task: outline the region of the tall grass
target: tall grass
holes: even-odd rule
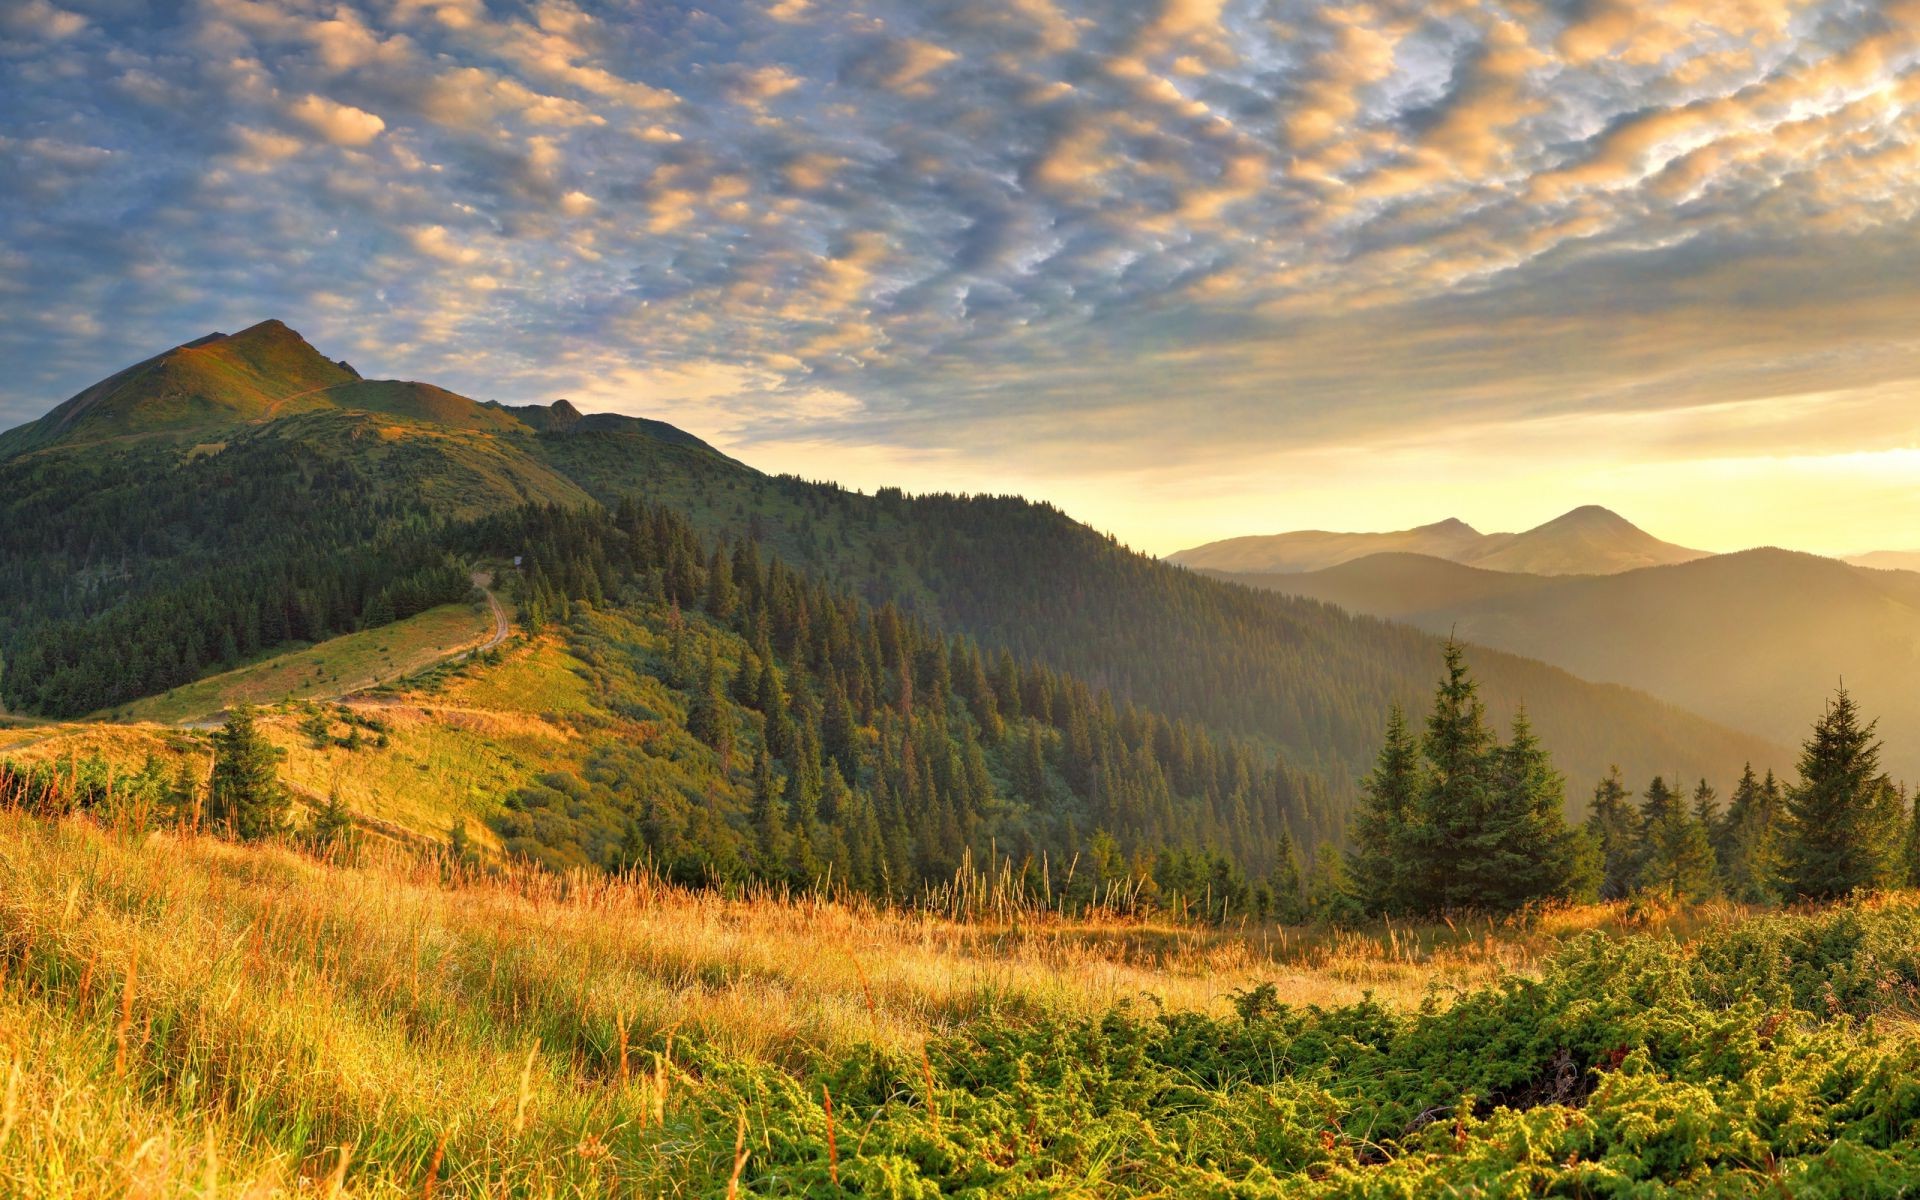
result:
[[[1269,927],[1219,931],[1107,916],[1079,918],[1009,906],[975,919],[802,897],[685,892],[652,879],[473,871],[389,846],[350,864],[318,860],[286,847],[240,847],[190,834],[113,832],[78,817],[48,822],[4,811],[0,836],[0,1195],[232,1196],[343,1190],[356,1195],[684,1195],[696,1180],[727,1182],[754,1153],[753,1122],[711,1064],[729,1060],[794,1071],[868,1047],[917,1056],[928,1039],[982,1018],[1096,1014],[1147,994],[1170,1008],[1227,1010],[1232,993],[1271,982],[1290,1003],[1346,1003],[1367,993],[1400,1005],[1530,967],[1568,931],[1626,925],[1620,909],[1593,909],[1520,926],[1390,927],[1335,935]]]

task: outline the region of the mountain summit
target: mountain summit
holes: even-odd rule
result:
[[[1706,557],[1706,553],[1659,540],[1607,508],[1588,504],[1525,532],[1482,534],[1463,521],[1450,519],[1408,530],[1382,533],[1338,533],[1315,530],[1228,539],[1177,552],[1169,560],[1194,569],[1240,573],[1291,574],[1318,571],[1371,555],[1385,553],[1419,554],[1488,570],[1543,575],[1613,574],[1644,567],[1676,564]]]
[[[510,407],[477,401],[433,385],[414,381],[365,379],[347,362],[328,359],[286,323],[270,318],[234,334],[212,333],[135,364],[81,391],[37,420],[0,434],[0,460],[50,448],[149,440],[174,443],[221,442],[239,429],[311,412],[353,412],[379,414],[434,426],[485,433],[631,432],[706,449],[698,439],[665,423],[608,413],[583,414],[565,399],[548,406]]]

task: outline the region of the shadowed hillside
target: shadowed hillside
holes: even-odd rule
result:
[[[1866,710],[1881,716],[1892,768],[1909,779],[1920,779],[1920,697],[1912,683],[1920,673],[1920,573],[1862,569],[1835,560],[1775,549],[1762,549],[1604,577],[1551,578],[1480,571],[1436,559],[1406,555],[1380,555],[1312,574],[1243,577],[1257,586],[1322,599],[1350,610],[1403,620],[1433,632],[1457,631],[1462,638],[1554,663],[1584,677],[1638,687],[1738,728],[1781,741],[1793,740],[1842,678]]]

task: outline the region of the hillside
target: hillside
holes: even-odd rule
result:
[[[1896,570],[1920,572],[1920,551],[1881,551],[1848,557],[1842,560],[1852,565],[1879,570]]]
[[[233,335],[215,333],[157,355],[90,386],[34,422],[0,435],[0,459],[50,446],[164,435],[179,437],[214,433],[232,426],[323,404],[314,398],[328,389],[358,382],[359,377],[347,364],[327,360],[284,324],[270,319]]]
[[[1920,668],[1920,574],[1857,568],[1831,559],[1770,548],[1602,577],[1550,578],[1485,572],[1418,556],[1377,556],[1313,574],[1244,577],[1250,583],[1413,624],[1554,663],[1583,677],[1640,688],[1714,719],[1785,743],[1796,739],[1841,679],[1870,714],[1879,715],[1892,769],[1907,779],[1920,779],[1920,701],[1911,684]]]
[[[1419,705],[1432,685],[1440,648],[1434,638],[1324,607],[1221,584],[1131,552],[1046,506],[1010,498],[866,495],[792,478],[769,478],[668,427],[624,417],[582,417],[568,404],[519,409],[480,404],[422,385],[348,381],[329,392],[375,408],[344,409],[333,398],[296,413],[230,422],[216,441],[54,442],[0,464],[0,599],[8,657],[0,688],[13,708],[66,716],[115,707],[235,665],[273,647],[317,640],[456,599],[465,575],[448,553],[463,523],[531,501],[573,506],[637,495],[682,514],[703,537],[752,538],[797,568],[873,603],[888,603],[975,639],[989,655],[1005,649],[1223,737],[1246,738],[1343,797],[1372,758],[1390,705]],[[1665,769],[1729,779],[1746,760],[1785,766],[1784,752],[1623,689],[1591,685],[1542,665],[1487,651],[1474,656],[1495,716],[1504,721],[1522,702],[1577,787],[1615,762],[1637,773]],[[1311,839],[1334,834],[1338,821],[1301,831]],[[305,371],[328,362],[308,346]]]
[[[1425,555],[1486,570],[1549,575],[1599,575],[1696,560],[1706,554],[1658,540],[1607,509],[1587,505],[1522,533],[1483,534],[1455,519],[1394,533],[1333,533],[1313,531],[1229,539],[1174,553],[1169,560],[1199,570],[1252,574],[1283,574],[1319,571],[1371,555],[1393,553]]]
[[[239,847],[204,835],[0,813],[0,909],[9,914],[0,999],[5,1098],[0,1193],[71,1200],[102,1196],[650,1196],[1231,1195],[1256,1200],[1495,1194],[1895,1195],[1920,1169],[1910,1131],[1920,924],[1911,896],[1788,915],[1590,905],[1522,926],[1404,924],[1328,933],[1266,924],[1220,931],[1100,913],[1077,919],[993,902],[899,912],[817,898],[682,890],[645,873],[587,884],[538,872],[483,872],[447,858],[390,853],[314,856],[283,846]]]

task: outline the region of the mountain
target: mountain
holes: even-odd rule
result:
[[[1485,571],[1421,555],[1377,555],[1310,574],[1232,577],[1256,586],[1318,600],[1547,661],[1587,678],[1639,688],[1734,727],[1789,744],[1799,740],[1841,679],[1869,713],[1879,715],[1889,768],[1920,781],[1920,695],[1912,684],[1920,674],[1920,573],[1861,568],[1832,559],[1776,549],[1760,549],[1605,576],[1552,577]]]
[[[1314,530],[1271,535],[1245,536],[1213,542],[1170,555],[1168,560],[1194,569],[1243,573],[1289,573],[1314,571],[1373,554],[1395,552],[1429,555],[1456,561],[1483,545],[1488,538],[1463,521],[1450,519],[1404,531],[1381,533],[1344,533]]]
[[[77,423],[72,402],[9,438],[15,452],[0,462],[0,693],[10,707],[58,715],[105,711],[272,650],[407,616],[463,592],[474,523],[533,503],[572,508],[642,499],[684,518],[701,538],[751,542],[820,583],[976,640],[989,656],[1006,651],[1215,738],[1245,739],[1317,782],[1327,822],[1300,831],[1317,838],[1338,833],[1337,810],[1373,757],[1390,707],[1423,705],[1441,668],[1436,637],[1322,605],[1216,581],[1135,553],[1048,506],[1010,497],[908,496],[894,488],[869,496],[792,477],[768,477],[661,422],[581,414],[569,403],[534,408],[479,404],[429,385],[363,381],[275,322],[203,346],[255,364],[246,403],[199,407],[193,429],[144,416],[174,392],[116,375],[116,407]],[[1785,766],[1784,751],[1624,688],[1591,684],[1539,663],[1485,649],[1472,655],[1494,717],[1504,721],[1522,704],[1577,786],[1609,765],[1731,777],[1745,760]],[[614,588],[588,551],[589,576],[568,584],[590,599]],[[704,574],[705,563],[675,563],[675,572]],[[169,353],[198,369],[191,347]],[[1158,751],[1181,756],[1177,736]]]
[[[159,435],[185,436],[322,405],[315,397],[330,389],[360,380],[348,364],[327,360],[282,322],[270,319],[231,336],[215,332],[146,360],[88,387],[36,421],[0,435],[0,458],[53,445]]]
[[[1402,553],[1425,555],[1489,570],[1549,575],[1599,575],[1696,560],[1707,554],[1656,539],[1608,509],[1586,505],[1523,533],[1482,534],[1457,518],[1393,533],[1335,533],[1312,531],[1229,539],[1178,552],[1169,560],[1198,570],[1254,574],[1298,573],[1321,570],[1373,554]]]
[[[1895,570],[1920,572],[1920,550],[1912,551],[1881,551],[1846,557],[1843,561],[1855,566],[1879,570]]]

